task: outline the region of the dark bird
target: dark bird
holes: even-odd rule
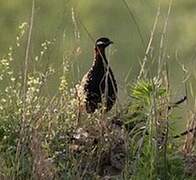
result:
[[[110,39],[103,37],[98,39],[97,40],[95,44],[94,60],[92,66],[89,71],[85,74],[80,84],[77,89],[80,107],[86,111],[88,113],[94,113],[96,109],[104,106],[104,112],[111,110],[116,100],[117,94],[117,84],[110,66],[109,67],[108,61],[105,54],[105,48],[109,46],[109,45],[113,43]]]

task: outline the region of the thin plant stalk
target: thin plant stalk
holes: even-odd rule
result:
[[[16,174],[17,174],[19,170],[20,162],[19,163],[20,156],[22,145],[22,143],[24,139],[24,134],[26,119],[26,98],[27,88],[28,72],[29,56],[31,43],[32,37],[32,33],[34,22],[35,4],[35,0],[32,0],[32,4],[30,20],[29,32],[28,33],[26,49],[25,54],[24,71],[23,89],[22,99],[23,101],[22,122],[20,132],[20,138],[17,145],[16,156],[16,161],[17,165],[16,170]],[[13,179],[15,179],[15,176],[13,176]]]

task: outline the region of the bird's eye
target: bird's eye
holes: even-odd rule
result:
[[[99,41],[95,44],[99,45],[103,45],[106,44],[102,41]]]

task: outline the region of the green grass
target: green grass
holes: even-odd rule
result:
[[[9,49],[8,54],[0,58],[0,81],[1,85],[0,98],[0,179],[25,179],[63,179],[67,180],[78,179],[103,179],[107,175],[110,179],[140,180],[169,179],[174,180],[195,179],[195,165],[191,162],[195,161],[195,136],[191,132],[186,137],[173,138],[178,131],[174,123],[179,107],[184,114],[178,116],[180,120],[186,117],[187,125],[186,129],[195,127],[195,106],[188,103],[172,103],[171,100],[177,98],[171,94],[171,89],[170,74],[167,59],[164,55],[165,37],[170,10],[168,10],[168,16],[164,25],[164,29],[162,33],[158,56],[151,56],[150,49],[156,28],[156,18],[144,59],[141,62],[141,70],[134,82],[127,82],[125,89],[127,89],[126,96],[127,102],[122,102],[120,96],[112,111],[106,115],[98,111],[92,115],[82,114],[79,125],[77,124],[78,118],[78,106],[75,86],[73,83],[73,75],[77,70],[74,69],[71,62],[71,58],[79,56],[79,44],[76,44],[77,49],[72,52],[66,52],[58,56],[62,58],[61,67],[53,67],[49,64],[44,70],[39,68],[39,59],[47,60],[47,54],[50,53],[50,46],[55,47],[58,43],[55,39],[51,41],[47,40],[40,45],[40,53],[36,56],[31,57],[32,32],[34,25],[34,8],[32,5],[32,14],[29,24],[23,23],[19,28],[16,42]],[[24,68],[21,72],[17,73],[13,65],[13,61],[15,61],[17,52],[21,46],[25,46]],[[56,90],[54,95],[49,95],[48,90],[51,80],[56,72],[61,76],[56,81]],[[186,79],[182,83],[185,87],[188,100],[194,97],[191,81]],[[76,27],[75,32],[78,32],[76,20],[72,17]],[[34,67],[29,67],[31,61],[33,61]],[[155,66],[158,73],[152,73]],[[181,76],[187,76],[185,69]],[[105,128],[102,126],[105,121]]]

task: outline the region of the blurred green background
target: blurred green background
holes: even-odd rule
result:
[[[44,70],[49,64],[57,69],[57,71],[48,89],[49,93],[55,92],[59,81],[58,78],[62,72],[62,64],[63,58],[71,61],[72,67],[72,76],[73,84],[80,80],[81,77],[89,68],[93,58],[93,49],[94,43],[89,34],[95,39],[100,36],[106,36],[112,39],[115,43],[109,50],[108,54],[111,60],[112,67],[117,78],[121,93],[123,94],[125,83],[129,82],[131,83],[135,81],[140,69],[140,63],[144,56],[144,52],[149,40],[159,4],[159,0],[127,0],[130,10],[135,19],[133,19],[125,5],[123,0],[112,0],[108,1],[104,0],[52,0],[48,1],[44,0],[36,0],[35,9],[35,15],[30,56],[30,64],[31,70],[37,69]],[[167,33],[164,40],[164,59],[168,61],[172,93],[174,99],[184,95],[185,89],[182,82],[184,75],[180,64],[184,64],[190,77],[193,87],[195,91],[196,65],[195,59],[196,55],[196,0],[174,0],[171,8],[171,12],[168,23]],[[9,45],[14,46],[16,42],[16,37],[19,32],[18,26],[24,22],[29,22],[32,2],[31,0],[9,0],[0,2],[0,56],[3,57],[8,51]],[[150,52],[153,57],[148,59],[148,65],[151,66],[151,60],[155,62],[152,66],[152,74],[157,72],[157,68],[156,63],[158,60],[159,49],[161,36],[166,18],[169,4],[169,0],[161,0],[160,16]],[[14,60],[13,64],[16,71],[19,75],[23,68],[27,34],[22,40],[21,46],[14,49]],[[35,57],[39,55],[42,48],[41,44],[47,40],[52,41],[56,40],[41,60],[35,61]],[[140,29],[144,42],[141,41],[135,22],[136,21]],[[79,32],[80,36],[77,38],[74,32]],[[74,12],[76,21],[74,21],[73,12]],[[129,81],[125,82],[126,78]]]

